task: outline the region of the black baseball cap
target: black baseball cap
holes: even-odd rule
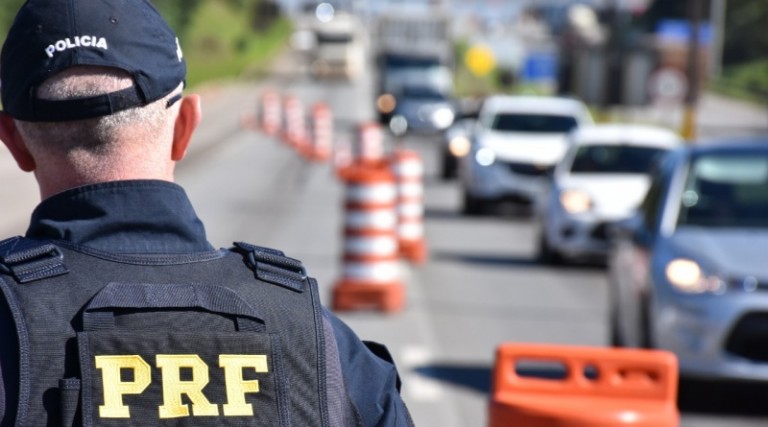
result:
[[[107,115],[123,110],[146,105],[167,96],[185,80],[186,66],[177,37],[149,0],[27,0],[21,8],[10,29],[0,55],[0,91],[4,111],[15,119],[34,122],[53,122],[79,120]],[[134,85],[124,90],[91,97],[62,100],[43,100],[36,97],[37,88],[48,78],[71,67],[80,65],[111,67],[126,71],[133,77]]]

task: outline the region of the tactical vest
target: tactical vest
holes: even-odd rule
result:
[[[20,347],[20,387],[17,426],[49,424],[60,417],[62,426],[300,426],[329,426],[326,386],[323,322],[316,281],[307,277],[300,262],[285,256],[279,251],[237,242],[233,248],[204,254],[166,255],[116,255],[16,237],[0,242],[0,289],[5,295],[15,320]]]

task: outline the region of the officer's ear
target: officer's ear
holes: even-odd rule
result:
[[[6,146],[17,163],[20,169],[26,172],[30,172],[36,169],[36,165],[35,160],[27,148],[19,133],[15,122],[13,118],[4,112],[0,111],[0,139]]]
[[[174,131],[174,138],[171,156],[173,161],[179,161],[184,157],[191,138],[201,119],[202,115],[199,95],[193,94],[182,97],[180,103],[179,112],[175,122]]]

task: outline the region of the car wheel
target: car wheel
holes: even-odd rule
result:
[[[538,255],[538,259],[541,263],[549,265],[559,265],[563,263],[563,258],[561,254],[550,246],[547,242],[543,231],[539,235]]]
[[[655,348],[653,336],[651,328],[650,298],[650,297],[650,296],[644,293],[640,301],[641,316],[640,333],[640,344],[642,348],[651,349]]]
[[[463,198],[463,212],[465,215],[469,215],[473,216],[478,215],[485,213],[485,206],[484,201],[476,198],[465,192]]]
[[[441,179],[445,180],[449,180],[457,176],[456,171],[456,160],[450,154],[444,153],[442,157],[441,170],[440,175]]]
[[[626,347],[626,341],[623,336],[620,330],[618,319],[618,315],[615,307],[610,308],[609,323],[609,345],[615,347]]]

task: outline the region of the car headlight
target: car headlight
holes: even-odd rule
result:
[[[377,98],[376,104],[378,111],[382,113],[387,114],[391,113],[395,108],[397,103],[394,95],[388,93],[384,93]]]
[[[451,139],[449,143],[449,152],[455,157],[462,157],[466,156],[469,152],[471,148],[471,144],[469,140],[466,136],[460,135]]]
[[[454,113],[449,108],[443,107],[439,108],[432,112],[431,119],[434,125],[439,129],[445,129],[451,126],[453,122],[454,118]]]
[[[676,258],[668,263],[665,268],[665,274],[668,281],[679,291],[692,294],[699,294],[709,292],[719,294],[724,292],[726,288],[726,283],[715,275],[705,275],[699,264],[691,259],[681,258]]]
[[[479,149],[475,154],[475,159],[478,164],[482,166],[490,166],[495,162],[496,156],[495,152],[489,148],[485,147]]]
[[[560,195],[560,203],[567,212],[571,214],[579,214],[588,211],[592,208],[593,204],[592,200],[589,194],[581,190],[565,190]]]

